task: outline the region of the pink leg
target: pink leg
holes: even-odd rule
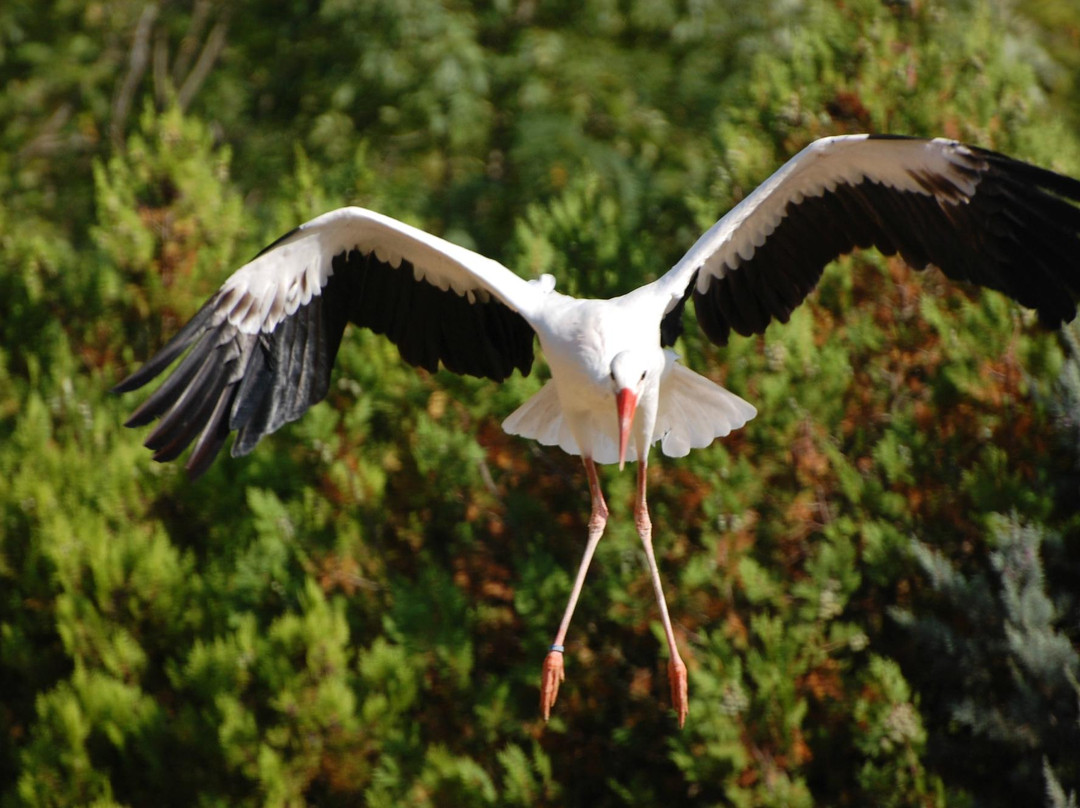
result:
[[[677,712],[680,728],[684,726],[688,708],[688,695],[687,670],[679,654],[664,595],[652,544],[652,528],[646,501],[646,488],[647,462],[643,459],[639,464],[637,495],[634,508],[636,527],[644,547],[670,653],[669,664],[669,679],[673,709]]]
[[[540,707],[544,720],[548,720],[550,711],[556,700],[560,683],[565,679],[563,654],[565,637],[591,561],[606,524],[608,511],[599,483],[595,466],[591,458],[584,458],[591,499],[591,513],[588,525],[588,536],[587,545],[559,628],[553,644],[543,663],[542,673]]]

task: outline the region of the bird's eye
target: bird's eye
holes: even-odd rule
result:
[[[644,381],[644,380],[646,376],[646,372],[644,370],[642,373],[639,381]]]

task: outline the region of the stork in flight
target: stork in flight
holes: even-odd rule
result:
[[[949,277],[995,289],[1036,312],[1043,325],[1054,329],[1075,316],[1080,285],[1080,181],[956,141],[858,135],[822,139],[810,144],[708,230],[667,274],[612,300],[578,299],[557,293],[551,275],[527,282],[496,261],[373,211],[348,206],[317,217],[278,240],[233,274],[197,313],[146,365],[116,386],[119,393],[142,387],[187,352],[163,384],[132,415],[126,425],[136,427],[161,418],[145,442],[159,462],[172,460],[194,441],[186,467],[193,478],[204,472],[234,430],[233,456],[248,454],[263,436],[298,418],[327,394],[332,366],[347,322],[387,335],[408,364],[504,381],[515,369],[529,373],[535,335],[550,367],[551,379],[503,422],[504,430],[582,456],[592,501],[585,549],[560,626],[541,669],[541,712],[547,720],[564,676],[564,641],[586,574],[609,515],[595,465],[638,461],[634,522],[642,541],[670,654],[668,683],[681,727],[688,711],[687,674],[676,644],[655,559],[646,496],[647,453],[656,442],[667,456],[680,457],[742,426],[757,413],[751,404],[680,364],[671,347],[681,332],[684,303],[692,295],[699,323],[710,341],[725,346],[732,331],[745,336],[762,333],[773,319],[784,323],[814,287],[827,263],[858,246],[900,256],[915,269],[936,265]]]

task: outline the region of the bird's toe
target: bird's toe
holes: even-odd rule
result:
[[[560,684],[565,678],[563,653],[559,651],[551,651],[545,658],[542,669],[540,707],[545,722],[549,719],[551,709],[556,700]]]

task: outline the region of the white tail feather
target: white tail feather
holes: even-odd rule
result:
[[[728,435],[731,431],[742,427],[757,414],[756,408],[736,395],[702,376],[673,361],[661,387],[654,438],[661,442],[661,449],[665,455],[672,457],[686,456],[691,449],[707,447],[714,439]]]
[[[560,402],[553,381],[549,380],[537,393],[532,396],[503,421],[502,429],[509,434],[536,440],[543,445],[557,445],[572,456],[582,454],[563,417]]]
[[[553,381],[548,381],[541,389],[503,421],[502,428],[508,433],[535,440],[543,445],[558,446],[569,454],[580,456],[583,452],[566,419]],[[618,443],[616,411],[613,403],[609,414],[586,411],[578,414],[584,420],[580,426],[590,443],[589,453],[594,462],[601,464],[618,464]],[[631,442],[626,451],[626,462],[637,461],[637,451]]]
[[[736,395],[674,361],[675,355],[669,352],[668,367],[661,384],[653,442],[660,441],[663,454],[673,457],[686,456],[691,449],[707,447],[713,440],[743,426],[758,413],[754,407]],[[502,427],[507,433],[535,440],[543,445],[558,446],[571,455],[581,455],[581,450],[566,421],[553,380],[549,382],[504,420]],[[592,441],[592,456],[596,463],[618,463],[617,424],[613,406],[611,414],[597,413],[585,427]],[[637,452],[631,441],[626,458],[629,462],[637,461]]]

